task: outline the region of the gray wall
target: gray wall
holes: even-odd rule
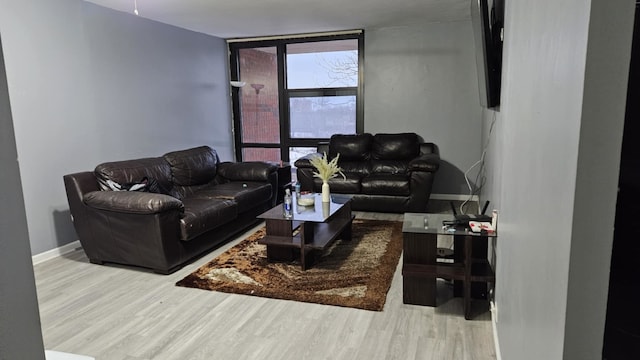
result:
[[[29,240],[17,155],[3,56],[0,47],[0,170],[0,219],[1,236],[0,241],[0,359],[44,359],[44,354],[33,269],[31,264]]]
[[[91,170],[100,162],[161,155],[169,151],[208,144],[216,149],[224,161],[233,159],[226,41],[220,39],[147,20],[128,13],[118,12],[78,0],[41,1],[0,0],[0,30],[3,36],[9,91],[13,113],[32,253],[37,254],[60,246],[77,239],[70,222],[62,175],[73,172]]]
[[[478,96],[478,92],[473,35],[470,21],[441,23],[428,23],[397,27],[374,28],[365,30],[365,131],[373,133],[382,132],[417,132],[427,141],[432,141],[438,145],[443,163],[435,179],[433,192],[444,194],[465,194],[469,192],[463,176],[464,172],[480,159],[481,149],[482,114]],[[475,178],[475,168],[470,173],[471,179]]]
[[[633,1],[592,0],[587,4],[579,0],[543,0],[534,2],[506,2],[506,12],[502,104],[499,112],[485,111],[484,134],[495,116],[497,122],[490,140],[487,161],[488,188],[483,197],[491,200],[500,211],[496,282],[497,330],[503,359],[601,359],[602,345],[622,130],[633,17]]]

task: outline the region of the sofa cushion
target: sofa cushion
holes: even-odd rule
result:
[[[409,161],[401,160],[371,160],[371,172],[375,173],[405,174],[407,172]]]
[[[420,149],[420,140],[417,134],[413,133],[400,133],[396,134],[377,134],[373,136],[372,153],[373,159],[382,160],[409,160],[419,155]]]
[[[369,161],[339,161],[339,165],[344,173],[357,173],[361,176],[368,175],[371,171],[371,165]],[[338,178],[342,179],[342,178],[338,173]]]
[[[340,153],[340,160],[359,161],[364,161],[370,158],[372,135],[368,133],[363,134],[349,135],[336,134],[331,136],[329,144],[329,150],[328,157],[331,159],[335,158]]]
[[[341,176],[331,179],[328,182],[330,186],[330,192],[352,194],[361,192],[361,186],[362,174],[358,173],[350,173],[345,173],[346,180]],[[322,183],[320,179],[315,178],[316,184],[313,185],[320,191]]]
[[[184,215],[180,221],[180,235],[182,241],[188,241],[199,235],[223,225],[233,220],[237,217],[237,206],[235,202],[231,200],[203,198],[191,198],[182,199],[185,208]]]
[[[217,165],[219,161],[216,151],[207,146],[203,146],[185,150],[170,152],[164,155],[164,159],[168,162],[171,168],[172,181],[177,185],[188,186],[200,185],[205,184],[211,181],[215,178]]]
[[[231,182],[222,184],[218,184],[198,191],[193,193],[189,198],[210,199],[232,200],[237,203],[237,210],[239,214],[257,206],[260,206],[269,201],[272,195],[272,189],[270,183],[258,182],[250,182]]]
[[[184,186],[178,185],[174,187],[171,195],[179,199],[184,199],[193,196],[193,194],[208,188],[214,184],[213,182],[208,184],[189,186]]]
[[[404,174],[388,174],[383,173],[379,174],[373,174],[362,179],[361,185],[363,194],[374,195],[385,195],[406,196],[410,195],[410,177]]]
[[[95,168],[94,174],[98,181],[101,190],[112,190],[108,183],[109,180],[121,185],[124,184],[138,182],[145,177],[154,180],[158,186],[158,191],[161,193],[169,194],[172,188],[171,177],[171,170],[166,161],[162,158],[146,158],[131,160],[102,163]]]

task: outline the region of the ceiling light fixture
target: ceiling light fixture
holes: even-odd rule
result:
[[[135,15],[139,15],[138,9],[137,6],[137,0],[134,0],[134,13]]]

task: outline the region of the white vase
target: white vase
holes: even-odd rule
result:
[[[330,202],[331,198],[330,197],[330,188],[328,183],[327,182],[323,182],[322,187],[322,202],[326,202],[326,203]]]
[[[325,219],[329,217],[330,213],[330,203],[328,202],[322,202],[322,214]]]

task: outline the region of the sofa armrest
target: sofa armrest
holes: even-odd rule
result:
[[[314,186],[314,173],[318,171],[316,169],[309,160],[315,157],[322,156],[322,153],[310,153],[298,159],[294,164],[296,168],[297,180],[300,184],[301,191],[317,191]]]
[[[277,166],[275,165],[264,162],[223,162],[218,165],[218,175],[229,181],[257,181],[268,182],[277,172]]]
[[[125,191],[94,191],[86,194],[83,198],[84,203],[88,206],[95,209],[134,214],[154,214],[174,210],[180,212],[184,212],[184,205],[179,199],[166,195],[153,193]]]
[[[329,154],[329,141],[322,141],[317,144],[317,149],[316,147],[317,153],[321,154],[325,153]]]
[[[414,171],[435,172],[439,169],[440,159],[439,155],[434,153],[424,154],[416,158],[412,159],[409,163],[409,171]]]
[[[321,153],[311,153],[301,157],[295,161],[294,166],[297,168],[311,168],[315,170],[315,167],[311,164],[310,159],[314,158],[315,157],[321,157],[324,155]]]

